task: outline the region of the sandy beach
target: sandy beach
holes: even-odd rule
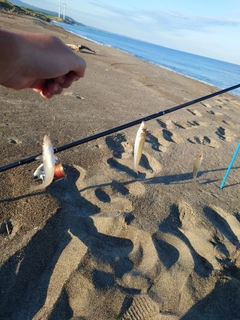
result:
[[[33,181],[32,174],[41,162],[35,161],[0,173],[0,319],[9,320],[47,319],[52,320],[114,320],[171,320],[240,319],[240,153],[237,157],[223,189],[219,188],[239,141],[240,131],[240,97],[227,93],[147,122],[147,136],[138,174],[133,169],[133,147],[138,125],[58,153],[58,159],[65,168],[66,178],[52,183],[45,191],[29,193],[30,185]],[[46,133],[55,148],[214,92],[220,89],[183,76],[143,61],[122,51],[90,42],[49,23],[30,17],[0,13],[0,28],[15,31],[45,32],[55,35],[67,44],[86,45],[98,53],[94,54],[84,50],[78,53],[87,61],[86,76],[59,95],[47,101],[31,90],[15,91],[0,86],[0,167],[42,152],[42,141]],[[201,150],[205,155],[197,178],[193,179],[193,163]]]

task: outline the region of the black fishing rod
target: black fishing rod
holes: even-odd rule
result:
[[[148,121],[153,119],[175,111],[202,101],[216,96],[235,89],[239,88],[240,84],[236,84],[238,85],[232,86],[227,88],[205,96],[196,99],[170,108],[139,119],[133,121],[119,126],[99,133],[68,144],[55,148],[54,149],[54,154],[70,148],[80,145],[99,138],[122,130],[141,123],[143,121]],[[41,153],[36,155],[20,160],[10,164],[0,167],[0,172],[28,163],[35,161],[37,157],[41,155]]]

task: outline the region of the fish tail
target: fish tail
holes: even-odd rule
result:
[[[31,192],[29,193],[31,193],[38,190],[42,189],[42,184],[40,185],[41,184],[37,185],[32,185],[31,183],[29,191]]]
[[[134,162],[134,170],[137,175],[138,173],[138,167]]]
[[[134,152],[134,170],[137,174],[138,172],[138,161],[139,163],[138,159],[139,155],[138,154],[138,146],[136,142],[135,141]]]
[[[194,161],[193,174],[193,179],[196,179],[202,163],[203,157],[203,152],[200,152],[196,158],[195,163]]]
[[[45,180],[42,184],[34,185],[31,184],[30,187],[30,192],[32,192],[44,189],[49,185],[50,185],[53,179],[53,176],[51,177],[47,180]]]
[[[193,171],[193,179],[196,179],[197,177],[197,175],[199,171],[200,165],[199,161],[197,161],[194,166]]]

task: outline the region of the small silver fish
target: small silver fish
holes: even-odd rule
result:
[[[193,176],[194,180],[196,178],[201,166],[203,158],[203,151],[201,151],[197,156],[194,163],[193,170]]]
[[[45,134],[43,141],[43,151],[42,155],[43,163],[44,175],[44,179],[42,184],[34,185],[30,185],[30,192],[41,190],[45,188],[52,183],[54,176],[54,169],[56,158],[55,160],[54,151],[51,142],[48,136],[46,135]]]
[[[134,169],[137,174],[138,172],[138,167],[142,154],[145,141],[146,137],[146,127],[144,121],[143,121],[140,126],[137,132],[137,133],[134,146]]]

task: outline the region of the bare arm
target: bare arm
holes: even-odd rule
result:
[[[84,76],[86,65],[85,61],[64,44],[61,40],[56,37],[47,34],[31,33],[14,33],[0,30],[0,85],[17,90],[27,88],[32,88],[46,98],[50,98],[55,94],[60,94],[64,88],[68,88],[73,82]]]

